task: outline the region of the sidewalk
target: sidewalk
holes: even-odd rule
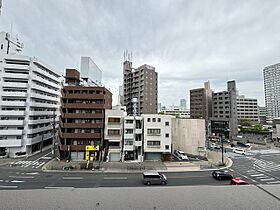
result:
[[[210,162],[206,161],[181,162],[170,162],[150,161],[146,161],[141,163],[129,162],[105,162],[101,163],[95,162],[89,164],[89,169],[85,169],[87,164],[86,161],[80,162],[65,162],[54,159],[49,162],[43,166],[42,170],[46,172],[69,172],[69,170],[63,170],[63,167],[68,167],[72,166],[74,169],[70,170],[70,172],[75,172],[98,173],[141,173],[147,170],[154,170],[162,172],[177,172],[198,171],[213,170],[219,167]],[[232,164],[227,160],[228,166]],[[227,166],[222,167],[226,168]]]

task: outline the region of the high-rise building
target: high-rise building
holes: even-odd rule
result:
[[[258,103],[257,99],[251,98],[247,98],[243,95],[239,95],[238,97],[237,95],[237,117],[239,121],[243,119],[248,119],[252,121],[254,123],[258,123],[259,121]]]
[[[260,106],[258,108],[259,122],[262,124],[266,124],[266,114],[267,116],[266,111],[266,107]]]
[[[185,110],[187,108],[186,99],[180,99],[180,107],[184,108]]]
[[[204,88],[202,88],[194,89],[190,90],[190,117],[194,119],[205,119],[206,124],[207,124],[209,119],[212,115],[212,91],[210,88],[210,83],[209,81],[204,83]]]
[[[228,135],[229,138],[232,139],[232,137],[236,136],[238,132],[238,128],[237,107],[237,93],[236,84],[234,80],[232,81],[228,81],[227,84],[227,90],[225,91],[217,92],[213,93],[212,104],[213,104],[212,109],[211,127],[212,133],[220,133]]]
[[[81,74],[81,78],[87,82],[88,83],[92,83],[97,85],[101,85],[102,81],[102,72],[99,68],[90,57],[81,57],[81,65],[80,70]]]
[[[102,151],[106,151],[108,145],[104,138],[105,109],[112,109],[112,93],[104,87],[96,86],[81,80],[80,77],[80,73],[74,69],[66,69],[66,81],[62,88],[61,107],[60,136],[60,156],[62,159],[83,160],[99,160],[103,159],[102,155]]]
[[[58,114],[60,90],[60,76],[54,69],[35,58],[21,55],[16,55],[1,53],[0,56],[0,149],[6,151],[11,158],[20,152],[30,154],[37,150],[39,150],[44,146],[52,144],[53,139],[55,132],[53,129],[53,122],[58,122],[57,114]]]
[[[280,117],[280,82],[279,84],[280,78],[280,63],[272,65],[271,65],[264,68],[263,72],[264,78],[264,82],[265,100],[267,116],[267,120],[272,122],[273,118],[275,118]]]
[[[15,54],[19,54],[23,49],[23,43],[20,42],[18,38],[16,38],[12,37],[9,33],[4,32],[0,32],[0,54],[11,54],[11,55]]]
[[[124,96],[123,105],[126,106],[128,115],[133,115],[133,106],[132,99],[137,97],[138,103],[137,110],[138,114],[157,114],[158,104],[158,76],[156,71],[154,67],[145,64],[135,69],[132,68],[132,62],[127,60],[123,64],[123,91]]]

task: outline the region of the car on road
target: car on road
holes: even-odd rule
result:
[[[189,160],[188,156],[183,152],[183,151],[177,150],[174,151],[175,156],[176,156],[181,160]]]
[[[231,185],[248,185],[248,183],[240,178],[238,177],[234,178],[232,178],[230,182]]]
[[[233,148],[233,153],[239,154],[246,155],[246,150],[245,149],[237,148]]]
[[[144,172],[143,173],[143,184],[148,185],[157,184],[166,185],[167,183],[167,177],[163,174],[159,172],[153,171],[146,171]]]
[[[233,176],[228,172],[230,171],[224,170],[216,170],[212,172],[213,179],[214,178],[218,180],[226,180],[224,179],[229,180],[233,178]]]

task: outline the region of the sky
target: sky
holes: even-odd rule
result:
[[[131,51],[133,55],[132,61],[135,68],[143,64],[148,64],[155,67],[159,78],[159,102],[163,105],[179,105],[180,98],[185,98],[189,107],[189,89],[203,87],[203,83],[209,79],[213,91],[221,91],[226,89],[226,81],[231,80],[236,80],[239,94],[258,99],[260,105],[264,105],[263,76],[262,71],[265,66],[280,62],[280,2],[276,0],[265,1],[261,0],[194,0],[96,0],[3,0],[2,11],[0,18],[0,31],[10,32],[24,43],[24,54],[37,57],[63,74],[66,68],[75,68],[79,69],[81,56],[90,56],[103,72],[103,83],[113,94],[113,104],[117,104],[118,86],[122,84],[122,71],[123,55],[125,50]]]

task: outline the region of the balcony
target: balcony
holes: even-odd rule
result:
[[[44,131],[51,130],[54,128],[50,125],[48,126],[40,127],[38,128],[28,129],[27,134],[31,134],[38,133]]]
[[[14,82],[3,82],[3,86],[2,84],[3,87],[8,87],[12,88],[16,87],[21,88],[28,88],[28,83],[24,83]]]
[[[29,114],[31,116],[40,116],[53,115],[53,111],[30,111]],[[56,110],[55,114],[58,115],[61,113],[57,111]]]
[[[142,129],[136,129],[135,132],[135,134],[142,134]]]
[[[62,127],[65,128],[103,128],[103,123],[62,123]]]
[[[55,90],[45,87],[39,86],[41,85],[33,84],[31,88],[34,89],[42,91],[53,94],[58,95],[59,94],[59,90]]]
[[[30,107],[36,107],[51,108],[57,108],[60,106],[58,104],[54,104],[44,103],[35,102],[31,102],[30,105]]]
[[[2,96],[15,97],[27,97],[27,93],[25,92],[8,92],[4,91],[6,92],[2,92]]]
[[[0,125],[2,125],[7,126],[5,125],[10,126],[8,125],[17,126],[23,126],[24,122],[23,120],[0,120]]]
[[[134,123],[129,124],[131,123],[125,123],[124,125],[124,129],[134,129]]]
[[[59,98],[57,97],[49,96],[35,93],[31,93],[30,96],[31,98],[35,98],[47,100],[57,102],[59,101]]]
[[[134,149],[134,145],[124,145],[124,151],[133,151]]]
[[[104,109],[104,106],[106,105],[102,104],[94,104],[78,103],[63,103],[61,104],[62,108],[66,108],[81,109]]]
[[[60,85],[53,82],[49,81],[48,80],[38,76],[34,76],[33,75],[32,80],[38,81],[45,84],[55,88],[58,88],[59,90],[60,86]],[[57,79],[55,81],[59,82],[57,80]],[[49,75],[48,76],[49,78]]]
[[[134,145],[135,143],[135,146],[142,146],[142,141],[135,141]]]
[[[74,138],[79,139],[88,138],[92,139],[97,138],[101,138],[101,134],[99,133],[62,133],[61,136],[63,138]]]
[[[38,136],[32,138],[28,138],[26,142],[26,145],[32,145],[42,141],[42,135],[38,135]],[[50,138],[52,138],[53,134],[52,136],[52,133],[47,133],[49,134],[44,134],[44,138],[43,139],[44,141]]]
[[[11,129],[7,130],[0,130],[0,136],[15,136],[22,135],[23,134],[23,130],[20,130]]]
[[[26,102],[18,101],[1,101],[1,105],[3,106],[16,107],[25,107],[26,106]]]
[[[7,140],[0,140],[0,147],[21,147],[22,145],[22,139],[11,139]]]
[[[124,139],[134,139],[134,134],[124,134]]]
[[[109,146],[109,152],[120,152],[121,150],[120,146]]]
[[[59,82],[59,78],[56,77],[52,75],[41,69],[37,67],[36,67],[32,69],[34,70],[32,71],[40,73],[41,75],[45,75],[49,78],[55,81]]]
[[[28,79],[29,77],[29,75],[28,74],[24,74],[10,73],[4,73],[3,76],[3,78],[13,78],[24,79]]]
[[[53,121],[53,119],[51,118],[49,119],[45,119],[31,120],[28,121],[28,124],[33,124],[48,123],[52,123]],[[55,121],[58,122],[59,118],[57,117]]]
[[[64,94],[63,92],[62,97],[62,98],[73,99],[103,99],[105,98],[103,94],[81,94],[83,93],[79,94]]]
[[[104,118],[104,115],[102,114],[85,113],[84,113],[65,113],[61,114],[62,119],[63,118],[76,119],[87,119],[89,118],[94,119],[92,118],[96,119],[100,119]]]
[[[8,110],[10,111],[6,110],[0,110],[0,116],[24,116],[25,115],[25,111],[12,111]]]

